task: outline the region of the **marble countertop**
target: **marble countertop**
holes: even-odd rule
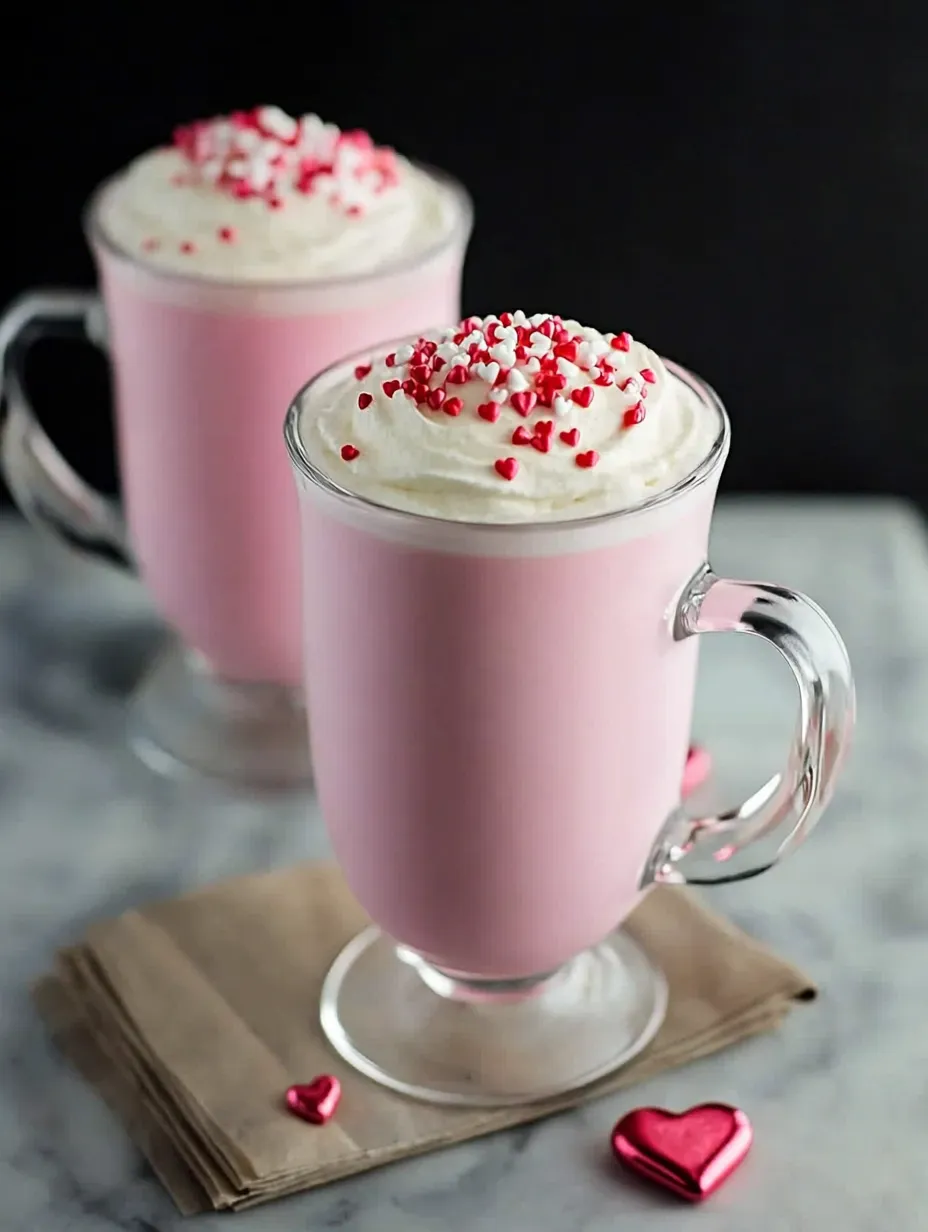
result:
[[[923,830],[928,757],[928,547],[918,518],[889,501],[739,502],[724,504],[717,520],[712,560],[717,571],[780,581],[809,591],[827,608],[846,637],[857,673],[860,709],[858,736],[839,795],[817,833],[797,856],[767,877],[712,893],[715,904],[805,968],[822,987],[818,1003],[798,1009],[778,1032],[558,1118],[385,1169],[247,1214],[200,1218],[204,1230],[230,1218],[245,1232],[338,1228],[351,1232],[602,1232],[620,1227],[752,1232],[919,1232],[928,1228],[924,1145],[928,1132],[928,825]],[[122,700],[161,635],[136,585],[101,568],[71,561],[9,516],[0,519],[0,1231],[5,1232],[169,1232],[184,1222],[103,1105],[66,1067],[48,1043],[28,1001],[27,984],[92,919],[196,884],[321,853],[326,844],[314,802],[304,797],[268,800],[236,798],[205,782],[158,780],[121,747]],[[605,1162],[608,1130],[623,1110],[644,1102],[681,1108],[710,1098],[744,1106],[755,1124],[756,1148],[738,1174],[705,1206],[690,1210],[622,1181]],[[788,671],[755,639],[715,638],[704,641],[696,730],[724,769],[719,793],[747,792],[778,765],[791,727],[793,695]]]

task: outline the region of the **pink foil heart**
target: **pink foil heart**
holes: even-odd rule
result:
[[[707,750],[698,745],[690,746],[687,756],[684,769],[682,785],[682,795],[685,797],[691,793],[707,779],[711,771],[711,759]]]
[[[616,1157],[622,1165],[686,1200],[696,1202],[703,1200],[716,1190],[741,1163],[751,1146],[754,1134],[749,1120],[741,1110],[721,1103],[705,1103],[678,1114],[657,1108],[638,1108],[626,1114],[615,1126],[612,1135],[612,1146]]]
[[[295,1084],[289,1087],[286,1093],[286,1104],[291,1113],[313,1124],[321,1125],[329,1120],[337,1108],[341,1095],[341,1087],[338,1079],[330,1075],[319,1075],[307,1084]]]

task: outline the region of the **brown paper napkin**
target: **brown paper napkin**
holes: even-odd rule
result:
[[[323,975],[342,946],[368,922],[334,867],[312,864],[220,884],[174,901],[154,904],[92,928],[82,944],[59,953],[56,968],[35,987],[36,1002],[64,1052],[112,1106],[183,1212],[243,1207],[538,1117],[702,1056],[779,1024],[794,1000],[816,995],[807,977],[681,891],[662,888],[651,893],[633,914],[627,926],[669,978],[670,996],[667,1018],[651,1047],[625,1069],[583,1091],[528,1108],[466,1111],[403,1099],[356,1074],[332,1052],[319,1030],[317,1009]],[[336,1116],[324,1127],[312,1127],[284,1112],[281,1100],[288,1085],[328,1072],[340,1077],[344,1094]]]

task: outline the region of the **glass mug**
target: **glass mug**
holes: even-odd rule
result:
[[[334,1049],[366,1075],[407,1094],[444,1103],[491,1105],[526,1103],[584,1086],[627,1061],[650,1041],[665,1015],[665,979],[620,925],[647,888],[659,883],[717,884],[762,873],[804,840],[829,800],[855,721],[854,687],[846,649],[832,623],[811,600],[785,587],[717,578],[706,563],[711,516],[729,441],[728,417],[712,389],[671,362],[668,370],[718,416],[718,435],[705,461],[674,487],[628,509],[575,521],[510,525],[469,524],[395,511],[346,491],[311,462],[300,438],[301,398],[309,414],[358,359],[316,376],[290,408],[284,432],[299,492],[305,589],[305,664],[314,766],[322,813],[347,883],[375,925],[353,940],[331,966],[322,991],[321,1022]],[[799,691],[799,724],[784,770],[737,810],[693,820],[682,811],[680,770],[689,742],[700,633],[752,633],[774,644],[794,672]]]
[[[430,169],[448,187],[457,205],[454,228],[434,249],[376,273],[290,284],[225,281],[164,271],[115,246],[100,229],[98,206],[109,185],[98,188],[85,214],[85,233],[98,267],[101,292],[36,290],[13,302],[0,322],[0,364],[7,410],[1,459],[10,490],[27,519],[66,542],[137,569],[161,615],[177,636],[136,691],[128,729],[136,751],[159,770],[193,768],[247,784],[284,785],[306,781],[310,771],[301,683],[297,504],[280,439],[280,410],[307,375],[399,328],[408,333],[459,315],[461,273],[472,220],[471,202],[462,187]],[[32,338],[76,333],[107,349],[113,365],[120,474],[126,515],[85,484],[58,453],[30,410],[21,364]]]

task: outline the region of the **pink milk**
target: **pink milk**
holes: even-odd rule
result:
[[[340,865],[361,905],[386,933],[447,971],[485,978],[529,977],[550,971],[607,935],[637,903],[639,874],[662,824],[676,805],[689,741],[699,639],[673,640],[670,621],[681,590],[706,559],[710,519],[720,467],[713,466],[701,483],[641,512],[613,515],[583,524],[505,528],[455,524],[386,511],[300,478],[306,602],[306,666],[314,764],[321,806]]]
[[[418,333],[435,321],[458,319],[465,230],[437,252],[398,271],[313,284],[289,285],[226,284],[156,271],[110,247],[91,222],[91,236],[101,278],[115,381],[118,439],[125,508],[136,560],[157,607],[188,647],[200,652],[222,678],[296,685],[301,679],[299,571],[296,498],[281,435],[281,420],[295,389],[335,359],[397,334]]]

